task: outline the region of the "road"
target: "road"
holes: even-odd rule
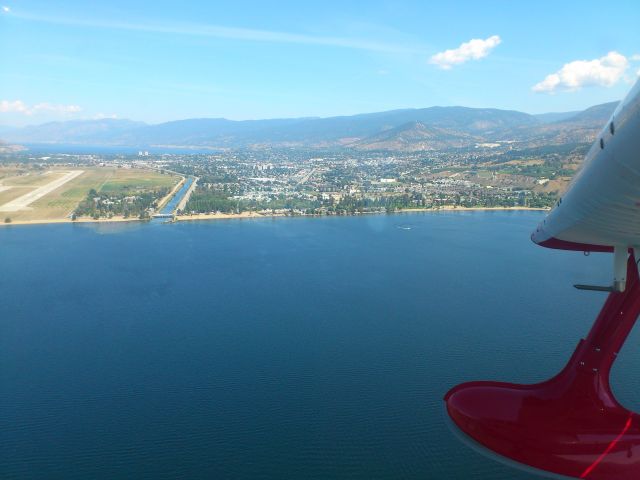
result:
[[[304,175],[302,179],[296,184],[299,186],[300,186],[307,182],[312,176],[316,171],[316,169],[314,166],[308,174]]]

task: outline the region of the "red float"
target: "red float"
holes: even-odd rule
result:
[[[640,313],[640,281],[634,256],[632,252],[627,262],[627,286],[624,292],[611,292],[586,339],[581,340],[565,368],[555,377],[540,384],[524,385],[485,381],[465,383],[450,390],[445,397],[447,411],[457,427],[470,437],[491,450],[511,460],[548,472],[571,477],[598,480],[640,480],[640,416],[626,409],[617,402],[611,390],[609,380],[612,365]]]

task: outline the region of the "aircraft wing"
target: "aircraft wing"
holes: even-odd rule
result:
[[[567,191],[533,233],[532,240],[539,245],[551,248],[586,251],[613,251],[614,247],[625,248],[640,246],[640,79],[624,100],[620,103],[609,121],[604,127],[586,156],[583,167],[572,181]]]

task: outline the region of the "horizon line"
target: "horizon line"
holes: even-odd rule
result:
[[[521,113],[535,117],[543,115],[554,114],[579,113],[591,108],[610,103],[615,103],[620,101],[620,99],[591,105],[577,110],[557,111],[550,111],[539,113],[531,113],[520,110],[507,108],[487,107],[469,107],[462,105],[434,105],[426,107],[412,107],[398,108],[350,114],[343,114],[324,116],[312,116],[273,117],[259,118],[231,119],[226,117],[216,116],[207,117],[203,116],[188,117],[156,122],[149,122],[142,120],[137,120],[128,117],[110,116],[98,118],[84,117],[86,118],[72,118],[56,120],[51,120],[38,123],[31,123],[19,126],[0,123],[0,127],[9,128],[24,128],[44,125],[54,123],[100,121],[108,120],[121,121],[130,121],[144,124],[146,126],[152,126],[175,122],[179,122],[193,120],[223,120],[231,122],[251,122],[285,120],[320,120],[336,118],[352,117],[364,115],[370,115],[400,111],[417,110],[423,110],[437,108],[461,108],[475,110],[497,110],[505,112],[514,112]]]

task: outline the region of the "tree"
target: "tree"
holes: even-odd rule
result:
[[[12,221],[10,217],[5,217],[4,222],[5,223],[11,223]]]

